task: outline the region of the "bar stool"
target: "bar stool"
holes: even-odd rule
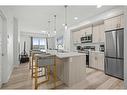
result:
[[[31,62],[29,66],[31,67],[29,67],[31,70],[31,77],[34,78],[35,76],[34,77],[35,72],[34,71],[35,67],[34,62],[35,64],[35,54],[39,54],[46,55],[46,53],[44,52],[38,51],[40,50],[34,50],[36,51],[32,51],[31,54]],[[40,68],[38,68],[39,72],[41,72]],[[45,75],[39,75],[41,76],[37,76],[40,77]],[[43,67],[44,69],[46,68],[44,67]]]
[[[54,88],[56,88],[56,78],[57,80],[56,71],[56,56],[54,55],[49,55],[41,56],[43,55],[38,55],[36,56],[35,57],[35,89],[37,89],[39,85],[49,81],[50,79],[50,66],[53,66],[53,72],[54,84]],[[48,78],[44,81],[40,82],[38,82],[38,69],[36,68],[43,67],[44,66],[47,67],[47,72],[46,73],[48,74],[46,74]]]

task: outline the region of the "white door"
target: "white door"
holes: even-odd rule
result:
[[[2,47],[1,49],[2,43],[2,19],[0,15],[0,88],[2,83],[1,80],[2,82],[2,70],[1,66],[2,68],[2,63],[1,58],[2,60],[1,56],[2,58]]]

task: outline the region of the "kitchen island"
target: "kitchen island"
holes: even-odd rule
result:
[[[56,58],[57,70],[57,77],[64,83],[68,86],[72,86],[79,82],[80,82],[85,78],[86,72],[86,59],[85,55],[86,57],[85,53],[70,52],[66,53],[61,53],[54,51],[49,51],[47,52],[53,55],[56,55],[57,59]]]

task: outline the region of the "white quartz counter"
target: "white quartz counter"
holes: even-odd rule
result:
[[[87,55],[84,53],[72,52],[62,53],[55,51],[51,50],[46,53],[49,53],[53,55],[55,55],[60,58],[66,58],[74,56],[80,56],[85,55],[83,56]]]
[[[57,53],[56,56],[58,56],[60,58],[64,58],[76,56],[80,56],[84,55],[85,57],[85,54],[81,53],[72,52],[68,53]]]
[[[104,52],[96,51],[90,51],[91,53],[95,53],[104,54]]]

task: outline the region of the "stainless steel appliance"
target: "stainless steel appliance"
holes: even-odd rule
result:
[[[77,46],[77,50],[81,50],[83,48],[81,46]]]
[[[116,29],[118,30],[106,31],[105,34],[106,39],[105,52],[105,73],[107,74],[118,78],[123,79],[124,75],[123,77],[124,67],[123,69],[124,63],[124,29]]]
[[[92,42],[92,34],[88,34],[90,35],[86,35],[85,37],[81,37],[81,43],[88,43]]]
[[[100,52],[104,52],[104,45],[100,45],[99,50]]]

